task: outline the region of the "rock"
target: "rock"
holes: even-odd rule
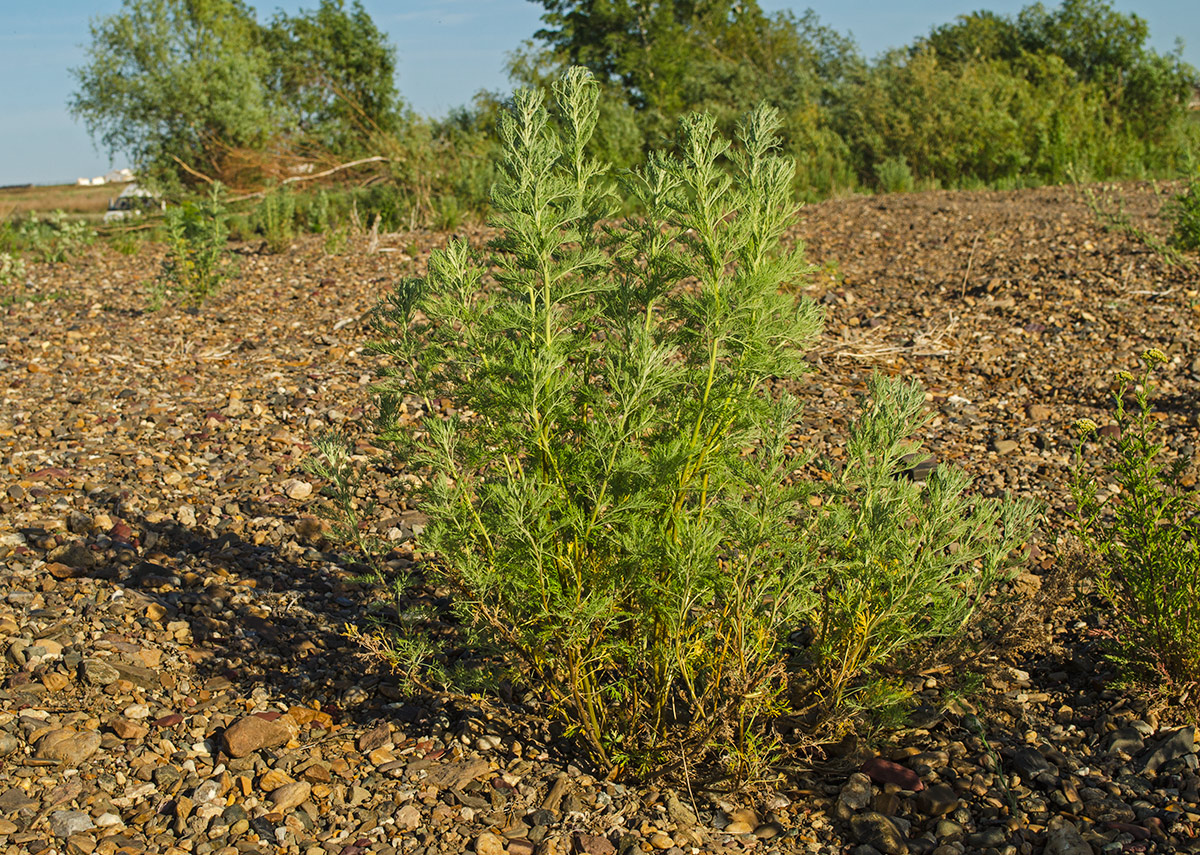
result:
[[[907,855],[909,850],[903,834],[894,820],[880,813],[872,811],[855,815],[850,821],[852,831],[858,841],[874,848],[885,855]]]
[[[96,828],[88,812],[76,810],[61,810],[52,812],[49,816],[51,830],[56,836],[64,838]]]
[[[942,816],[951,812],[961,803],[953,787],[943,784],[936,784],[917,794],[915,802],[917,808],[923,815],[933,817]]]
[[[863,764],[860,771],[868,776],[877,783],[898,785],[902,790],[919,791],[925,788],[919,776],[913,771],[907,768],[877,755]]]
[[[490,832],[486,832],[476,837],[473,844],[473,849],[476,855],[504,855],[505,849],[503,840],[498,836]]]
[[[14,737],[8,734],[0,733],[0,757],[4,757],[15,752],[20,747],[20,742]]]
[[[874,794],[874,789],[870,779],[867,775],[860,772],[852,773],[840,791],[835,809],[836,815],[846,822],[851,816],[863,810],[870,804]]]
[[[86,683],[93,686],[104,687],[118,680],[121,676],[119,671],[107,662],[97,659],[84,659],[80,665],[80,677]]]
[[[79,732],[72,728],[62,728],[47,733],[38,740],[36,754],[38,758],[58,761],[69,766],[77,766],[90,757],[99,749],[102,741],[101,735],[95,731]]]
[[[574,836],[575,852],[581,855],[615,855],[617,849],[606,837],[578,832]]]
[[[430,768],[425,781],[427,785],[443,789],[460,789],[474,779],[490,771],[490,765],[486,760],[475,758],[454,763],[450,763]]]
[[[191,797],[194,802],[198,804],[203,804],[213,802],[219,799],[222,794],[222,782],[218,779],[210,779],[199,784],[193,792]]]
[[[783,828],[778,824],[773,822],[769,822],[760,825],[754,829],[754,835],[761,840],[766,840],[773,839],[783,833]]]
[[[149,728],[144,725],[136,723],[124,717],[117,717],[110,722],[109,726],[112,730],[114,734],[123,740],[132,740],[144,738],[149,732]]]
[[[669,849],[674,845],[674,841],[671,836],[660,831],[656,831],[649,836],[648,841],[654,849],[663,850]]]
[[[550,812],[557,815],[562,801],[569,789],[569,778],[565,775],[558,775],[555,780],[542,803],[542,809]]]
[[[273,747],[287,743],[299,730],[293,719],[287,716],[281,716],[273,721],[256,715],[250,715],[239,719],[226,728],[221,738],[222,749],[232,758],[240,758],[260,749]]]
[[[422,818],[419,810],[414,804],[405,804],[394,816],[394,820],[397,827],[402,830],[409,831],[416,829],[422,825]]]
[[[57,692],[66,688],[71,682],[69,677],[59,672],[46,672],[42,678],[42,683],[49,692]]]
[[[998,456],[1007,456],[1017,451],[1019,444],[1017,441],[1009,439],[997,439],[992,442],[992,447]]]
[[[990,848],[1000,848],[1008,843],[1009,833],[1005,828],[991,826],[969,835],[966,841],[969,848],[981,849]]]
[[[311,784],[305,781],[301,781],[284,785],[272,791],[267,798],[279,812],[285,812],[298,806],[308,799],[311,792]]]
[[[1187,726],[1173,732],[1154,746],[1140,761],[1140,767],[1143,772],[1150,773],[1156,773],[1161,766],[1176,758],[1196,753],[1195,736],[1196,730],[1195,726]]]
[[[688,828],[697,825],[698,819],[690,807],[681,801],[674,790],[668,790],[666,800],[667,813],[670,820],[680,827]]]
[[[1144,742],[1142,735],[1135,727],[1123,727],[1109,734],[1106,750],[1111,754],[1122,752],[1129,755],[1133,755],[1143,750]]]
[[[31,798],[22,788],[12,787],[0,793],[0,811],[7,813],[14,813],[21,810],[35,810],[39,808],[39,802]]]
[[[1041,753],[1034,748],[1024,747],[1015,752],[1011,761],[1012,765],[1025,781],[1031,781],[1041,773],[1051,771],[1051,765]]]
[[[1095,855],[1093,848],[1082,837],[1076,827],[1065,818],[1056,816],[1051,819],[1048,826],[1044,855]]]
[[[310,496],[313,492],[313,488],[311,484],[305,481],[297,479],[290,479],[282,484],[283,491],[290,499],[297,500],[302,500]]]
[[[365,754],[383,746],[391,740],[391,732],[388,723],[381,721],[372,728],[359,736],[357,743],[358,751]]]

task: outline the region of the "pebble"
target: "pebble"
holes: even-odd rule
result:
[[[271,748],[287,743],[296,731],[288,725],[295,720],[282,716],[272,721],[256,715],[242,717],[226,728],[221,738],[222,747],[230,757],[241,758],[253,752],[266,748]]]
[[[64,838],[92,829],[96,827],[88,813],[77,810],[60,810],[49,813],[49,821],[51,830],[56,836]]]
[[[853,834],[862,843],[872,847],[885,855],[908,855],[909,850],[903,833],[893,819],[880,813],[872,811],[858,814],[851,818],[850,823]]]
[[[308,782],[303,781],[283,785],[273,790],[267,798],[278,811],[285,812],[298,806],[308,799],[312,788]]]
[[[47,733],[38,740],[35,757],[59,761],[68,766],[79,766],[99,750],[102,740],[101,734],[94,731],[79,732],[72,728],[61,728]]]

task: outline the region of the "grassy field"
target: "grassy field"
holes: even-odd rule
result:
[[[0,189],[0,221],[17,215],[48,214],[58,210],[71,214],[99,218],[106,211],[110,199],[115,197],[127,186],[123,184],[106,184],[108,185],[83,187],[71,185],[33,186]]]

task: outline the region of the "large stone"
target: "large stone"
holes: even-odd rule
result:
[[[615,855],[616,847],[606,837],[580,832],[576,832],[573,838],[576,852],[582,855]]]
[[[226,728],[221,738],[222,749],[232,758],[240,758],[260,749],[274,747],[285,744],[299,731],[293,719],[285,715],[272,720],[255,715],[249,715],[237,720]]]
[[[52,832],[59,837],[64,838],[93,829],[95,826],[90,816],[87,812],[76,810],[61,810],[52,812],[49,816],[49,821]]]
[[[472,759],[459,762],[430,767],[424,783],[440,789],[460,789],[475,778],[487,773],[492,768],[486,760],[478,759]]]
[[[677,793],[673,790],[668,790],[666,800],[667,813],[671,821],[681,828],[689,828],[697,825],[698,820],[692,809],[678,798]]]
[[[857,772],[850,775],[848,780],[841,790],[835,808],[836,815],[843,820],[848,820],[855,814],[865,809],[871,802],[874,795],[874,788],[869,777],[861,772]]]
[[[906,790],[917,791],[924,789],[924,785],[917,773],[899,764],[878,756],[865,762],[862,766],[860,771],[868,776],[877,783],[884,784],[894,784]]]
[[[47,733],[37,741],[36,756],[41,759],[56,760],[66,765],[77,766],[90,757],[100,748],[102,737],[98,732],[80,732],[70,728],[63,728]]]
[[[402,831],[411,831],[416,829],[422,825],[422,819],[420,811],[415,805],[410,803],[405,805],[398,810],[394,816],[395,826]]]
[[[1033,748],[1025,747],[1016,751],[1012,758],[1012,765],[1025,781],[1032,780],[1041,773],[1051,771],[1051,765],[1041,753]]]
[[[1176,758],[1196,753],[1195,737],[1196,729],[1194,725],[1178,729],[1156,744],[1153,749],[1149,751],[1142,761],[1141,767],[1144,772],[1155,773],[1162,765]]]
[[[357,742],[358,750],[362,753],[367,754],[391,741],[391,731],[387,722],[381,721],[372,728],[360,735]]]
[[[504,855],[505,849],[503,840],[498,836],[489,832],[485,832],[476,837],[473,848],[476,855]]]
[[[918,794],[915,798],[916,807],[923,815],[932,817],[945,815],[954,810],[960,803],[957,794],[952,787],[945,784],[936,784]]]
[[[302,781],[283,785],[272,791],[268,797],[275,810],[285,812],[298,806],[308,799],[311,792],[311,786],[308,782]]]
[[[120,672],[110,664],[102,660],[96,659],[85,659],[80,666],[80,676],[85,683],[93,686],[104,687],[121,678]]]
[[[896,822],[889,817],[877,812],[867,812],[851,817],[851,828],[857,840],[874,848],[885,855],[907,855],[909,850],[904,836]]]
[[[1044,855],[1095,855],[1092,846],[1086,842],[1073,824],[1063,817],[1054,817],[1049,822],[1047,834],[1047,842],[1044,851]]]

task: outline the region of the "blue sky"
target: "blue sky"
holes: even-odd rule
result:
[[[0,0],[0,107],[0,184],[70,182],[76,177],[102,174],[111,166],[128,165],[119,160],[111,165],[105,153],[96,150],[83,127],[71,118],[65,106],[75,85],[67,69],[82,64],[90,17],[118,12],[122,0],[43,0],[31,3]],[[505,56],[538,28],[542,4],[519,0],[411,0],[407,2],[364,1],[365,8],[398,49],[398,86],[405,100],[422,114],[437,115],[468,101],[479,89],[506,89]],[[799,13],[810,5],[826,25],[853,36],[867,57],[906,43],[957,16],[982,8],[1010,15],[1029,3],[1006,0],[959,2],[952,0],[817,0],[800,4],[759,0],[768,11],[790,8]],[[1177,37],[1185,40],[1185,59],[1200,68],[1200,17],[1195,0],[1116,0],[1112,5],[1120,11],[1136,13],[1149,23],[1153,45],[1160,51],[1171,51]],[[279,9],[290,13],[315,6],[318,2],[250,2],[264,19]]]

